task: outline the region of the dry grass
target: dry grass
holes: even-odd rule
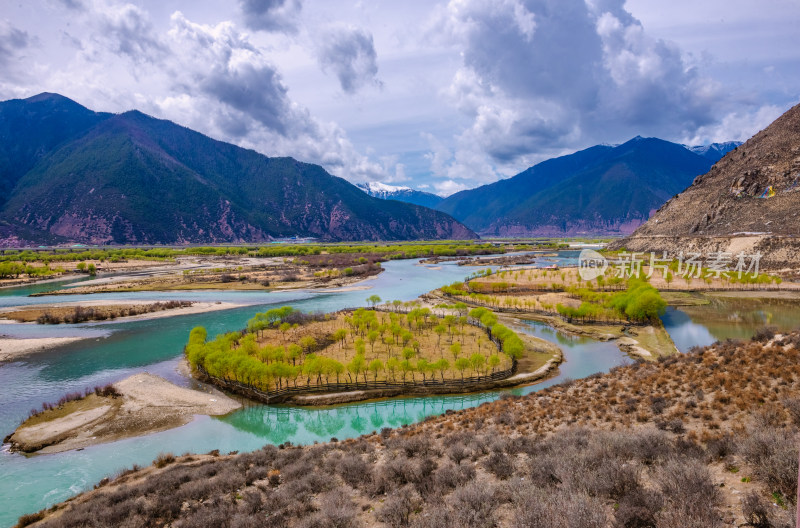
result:
[[[797,437],[800,420],[800,333],[780,339],[764,337],[765,342],[723,343],[661,361],[616,368],[612,372],[556,386],[525,397],[508,397],[474,408],[427,419],[423,423],[347,441],[298,448],[267,446],[257,452],[225,457],[180,458],[163,468],[129,472],[119,479],[48,513],[43,526],[126,526],[291,527],[364,526],[557,528],[626,527],[708,528],[726,525],[792,527],[796,504]]]
[[[500,271],[489,276],[470,280],[473,290],[485,293],[498,292],[563,291],[569,288],[588,288],[600,291],[616,291],[624,288],[624,281],[615,283],[614,279],[619,272],[615,267],[609,266],[605,273],[601,285],[595,280],[586,282],[581,278],[577,267],[565,267],[558,269],[540,269],[534,268]],[[728,281],[723,276],[718,277],[714,274],[707,278],[708,272],[704,269],[699,278],[692,276],[687,280],[675,271],[671,271],[672,279],[667,283],[661,269],[654,269],[648,282],[657,289],[665,291],[734,290],[755,290],[767,288],[771,289],[794,290],[800,289],[800,284],[788,282],[763,284],[744,284]],[[649,266],[641,266],[642,273],[649,274]],[[735,278],[735,273],[728,273]]]

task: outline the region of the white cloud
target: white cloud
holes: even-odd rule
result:
[[[446,197],[457,192],[468,189],[469,187],[462,183],[457,182],[453,180],[449,180],[438,181],[433,183],[433,186],[437,194],[443,197]]]
[[[317,55],[319,63],[323,71],[332,71],[338,79],[342,90],[346,93],[353,94],[368,85],[380,86],[381,82],[377,78],[378,66],[372,33],[359,28],[349,27],[332,27],[323,32],[318,45]]]
[[[673,43],[650,37],[638,20],[626,11],[623,0],[534,0],[498,3],[481,0],[452,0],[445,10],[439,10],[432,30],[448,35],[462,52],[462,65],[443,94],[457,110],[471,122],[458,136],[455,151],[448,161],[441,160],[441,152],[430,155],[432,173],[446,179],[482,183],[522,170],[532,163],[570,148],[576,149],[596,143],[621,141],[638,134],[678,139],[719,123],[728,96],[719,84],[707,76]]]
[[[684,137],[681,142],[690,145],[701,145],[732,140],[737,141],[745,141],[759,131],[765,128],[785,111],[774,105],[765,105],[751,111],[732,112],[724,116],[720,121],[700,127],[691,134]]]

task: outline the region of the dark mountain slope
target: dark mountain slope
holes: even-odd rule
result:
[[[61,95],[48,93],[43,93],[24,100],[17,99],[0,102],[0,208],[4,203],[19,179],[33,167],[38,160],[58,146],[83,134],[92,127],[111,116],[111,114],[94,112]]]
[[[333,177],[318,166],[302,163],[290,158],[268,158],[256,152],[220,142],[180,126],[133,111],[105,119],[83,135],[46,155],[18,182],[3,212],[4,219],[73,240],[97,243],[160,243],[256,241],[295,234],[333,240],[447,238],[470,238],[476,235],[443,213],[408,204],[378,200],[367,195],[341,178]]]
[[[475,189],[458,192],[445,199],[436,208],[453,216],[476,230],[483,230],[496,220],[502,218],[507,212],[523,203],[527,198],[564,180],[571,174],[582,170],[598,160],[613,147],[598,145],[570,155],[547,160],[525,170],[514,177],[479,187]]]
[[[711,162],[679,145],[658,139],[637,137],[619,146],[597,146],[566,156],[545,161],[509,179],[454,195],[443,202],[437,209],[449,212],[483,234],[514,236],[542,235],[547,236],[630,233],[667,199],[687,187],[696,175],[709,169]]]

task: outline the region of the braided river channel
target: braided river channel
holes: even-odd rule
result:
[[[383,273],[352,288],[335,291],[308,290],[285,292],[197,291],[145,292],[81,295],[62,298],[27,296],[32,293],[64,288],[69,281],[0,290],[0,307],[83,300],[178,300],[237,303],[242,307],[206,313],[121,322],[91,323],[76,325],[1,324],[0,334],[16,337],[83,336],[82,340],[0,364],[0,436],[12,433],[31,409],[59,399],[63,394],[116,381],[145,370],[185,387],[195,383],[177,371],[183,348],[192,327],[205,325],[211,338],[218,333],[242,328],[253,314],[271,307],[289,305],[304,311],[330,311],[366,305],[365,298],[375,293],[385,300],[411,300],[426,292],[458,280],[479,269],[449,263],[422,265],[416,260],[385,262]],[[247,402],[242,409],[222,417],[199,416],[185,426],[158,433],[56,454],[26,456],[10,452],[6,444],[0,452],[0,527],[13,526],[20,515],[35,512],[90,488],[103,478],[136,464],[147,465],[163,451],[175,454],[256,450],[266,444],[305,444],[354,437],[382,429],[417,422],[430,415],[471,407],[499,398],[503,391],[462,395],[399,398],[319,408],[273,406]],[[691,314],[670,307],[662,320],[682,353],[695,345],[704,345],[729,337],[746,337],[766,321],[788,327],[800,320],[798,305],[759,303],[744,307],[733,304],[714,307],[714,321],[704,321],[700,309]],[[630,361],[614,343],[564,335],[543,324],[530,322],[525,331],[561,346],[566,358],[557,376],[543,383],[509,390],[524,395],[570,378],[575,380]],[[575,265],[578,251],[565,251],[541,264]],[[736,315],[720,321],[720,310]]]

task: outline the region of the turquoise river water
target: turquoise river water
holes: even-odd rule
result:
[[[148,320],[46,327],[33,324],[1,324],[0,334],[31,337],[75,335],[91,338],[0,365],[0,435],[7,436],[33,409],[66,393],[114,381],[145,370],[187,387],[194,383],[176,372],[183,346],[192,327],[203,324],[210,334],[242,328],[252,315],[268,306],[288,304],[305,311],[328,311],[365,305],[366,297],[375,293],[385,300],[411,300],[425,292],[463,278],[477,269],[447,263],[426,267],[414,261],[386,262],[384,273],[362,284],[370,290],[271,292],[147,292],[72,296],[63,300],[133,299],[150,300],[167,299],[234,302],[247,306],[221,311]],[[161,452],[182,453],[257,449],[268,443],[307,444],[336,437],[342,439],[422,420],[427,416],[470,407],[498,398],[502,391],[466,395],[392,399],[322,408],[298,408],[248,403],[244,408],[221,418],[199,417],[182,427],[154,434],[57,454],[26,457],[9,451],[6,445],[0,452],[0,527],[12,526],[21,514],[37,511],[92,487],[96,482],[134,464],[147,465]],[[543,324],[529,323],[527,332],[560,345],[566,358],[556,377],[542,384],[511,390],[516,394],[526,394],[569,378],[578,379],[629,361],[614,344],[566,336]],[[758,327],[771,306],[761,304],[736,319],[738,325],[706,324],[678,310],[669,309],[664,318],[665,325],[681,351],[729,337],[742,337]],[[50,283],[24,288],[0,290],[0,307],[53,302],[53,297],[27,297],[31,293],[61,288],[65,283]],[[578,252],[563,252],[552,260],[562,264],[574,264]],[[800,320],[800,311],[796,307],[788,320]]]

